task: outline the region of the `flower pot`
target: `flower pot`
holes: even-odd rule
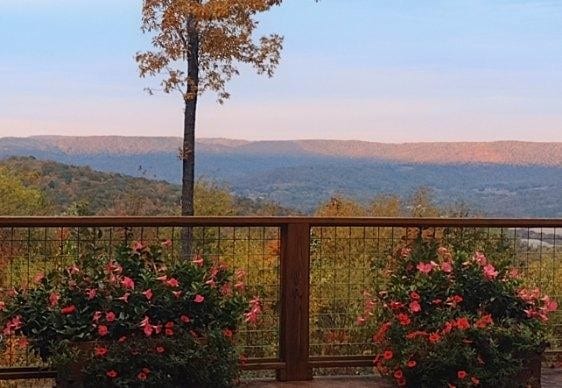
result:
[[[56,388],[80,388],[84,386],[84,375],[83,370],[87,363],[91,358],[94,351],[95,347],[100,345],[100,342],[91,341],[87,342],[74,342],[69,344],[68,348],[75,357],[66,365],[59,367],[58,374],[56,380]]]
[[[541,388],[541,371],[543,356],[543,352],[539,353],[532,353],[528,354],[523,363],[523,369],[518,377],[518,381],[525,382],[527,388]]]

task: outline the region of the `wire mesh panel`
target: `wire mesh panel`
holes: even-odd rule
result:
[[[125,245],[132,246],[137,242],[145,246],[164,247],[164,258],[169,264],[182,260],[190,260],[197,254],[215,263],[223,263],[244,277],[244,289],[249,297],[259,296],[262,303],[263,312],[258,323],[254,325],[243,325],[236,337],[243,356],[249,358],[277,358],[279,353],[279,283],[280,241],[279,228],[268,226],[195,226],[190,228],[190,254],[185,254],[184,228],[176,226],[145,226],[133,227],[123,226],[89,227],[86,219],[83,226],[37,227],[0,227],[0,300],[7,293],[30,288],[46,273],[53,269],[69,267],[84,255],[94,255],[108,259],[113,258],[118,247]],[[0,367],[41,366],[41,360],[29,352],[24,338],[8,343],[0,357]]]
[[[423,221],[398,226],[378,226],[374,219],[373,226],[347,226],[339,224],[332,226],[316,226],[311,229],[311,254],[310,353],[312,357],[359,356],[371,354],[372,347],[371,343],[375,322],[371,317],[376,314],[375,294],[385,288],[392,262],[400,257],[401,251],[411,245],[415,240],[420,239],[448,248],[453,252],[471,255],[478,250],[485,253],[491,261],[507,261],[516,270],[512,274],[521,278],[525,286],[531,289],[537,287],[560,303],[562,299],[560,288],[562,283],[561,228],[441,226],[426,226]],[[549,327],[552,336],[551,349],[557,351],[562,350],[562,314],[559,310],[550,316]]]

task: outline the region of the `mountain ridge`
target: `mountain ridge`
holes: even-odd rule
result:
[[[239,155],[253,155],[257,156],[270,155],[321,157],[374,160],[388,162],[432,164],[493,164],[516,165],[562,166],[562,142],[495,141],[491,142],[430,142],[386,143],[355,140],[325,140],[319,139],[297,140],[267,140],[253,141],[224,138],[199,138],[196,142],[197,151],[204,153],[222,153],[226,152]],[[11,156],[10,152],[22,155],[26,152],[40,152],[67,155],[93,155],[102,153],[110,155],[165,154],[179,155],[182,142],[180,137],[89,136],[85,137],[65,136],[34,136],[26,138],[8,137],[0,138],[0,156]]]

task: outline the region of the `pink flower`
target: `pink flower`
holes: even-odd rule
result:
[[[524,288],[519,291],[518,296],[523,300],[527,302],[531,302],[539,298],[540,294],[540,290],[537,288],[530,290]]]
[[[106,319],[108,322],[112,322],[115,321],[116,317],[115,313],[111,311],[110,311],[106,313]]]
[[[96,346],[95,349],[95,356],[98,357],[104,357],[107,355],[108,351],[107,347],[101,346],[100,347]]]
[[[135,251],[139,252],[143,250],[144,249],[144,245],[140,242],[134,242],[133,245],[132,249]]]
[[[129,295],[130,297],[130,292],[126,292],[122,297],[117,298],[117,299],[126,302],[124,303],[128,303]]]
[[[227,328],[223,330],[223,335],[227,338],[232,338],[233,336],[233,331],[230,329]]]
[[[432,344],[439,342],[441,339],[441,335],[439,335],[439,333],[434,332],[436,333],[431,333],[428,338],[430,343],[434,343]]]
[[[190,322],[191,321],[189,317],[186,315],[181,315],[180,318],[181,321],[186,324]]]
[[[409,325],[411,322],[411,321],[408,315],[403,313],[401,313],[397,315],[397,317],[399,321],[399,323],[403,326]]]
[[[50,294],[49,299],[50,305],[51,307],[55,307],[58,303],[60,299],[60,294],[54,292]]]
[[[453,267],[451,263],[449,262],[443,262],[441,266],[442,270],[446,273],[451,273],[453,271]]]
[[[496,271],[493,265],[489,264],[488,264],[483,267],[484,274],[485,276],[488,280],[492,280],[495,279],[498,275],[498,271]]]
[[[147,300],[151,300],[153,296],[153,293],[151,289],[147,289],[147,290],[143,292],[143,294],[146,298]]]
[[[23,323],[20,315],[18,315],[14,317],[6,324],[6,326],[3,331],[4,335],[9,335],[13,334],[23,326]]]
[[[411,255],[412,251],[412,248],[408,247],[403,247],[400,252],[400,256],[403,258],[405,258]]]
[[[97,294],[97,290],[95,289],[87,289],[86,291],[87,299],[90,300],[94,299],[95,298]]]
[[[430,263],[426,263],[420,262],[416,267],[419,271],[425,274],[427,274],[432,271],[433,267],[434,266]]]
[[[411,293],[410,291],[410,297],[412,300],[416,300],[418,301],[420,300],[420,296],[416,291],[412,291]]]
[[[102,316],[102,312],[100,311],[95,311],[93,315],[92,321],[97,323],[101,317]]]
[[[114,370],[110,370],[106,372],[106,376],[110,378],[111,379],[113,379],[117,377],[118,376],[118,372]]]
[[[122,266],[117,263],[113,261],[107,265],[108,272],[119,274],[122,272]]]
[[[179,284],[178,280],[174,278],[171,278],[165,281],[165,283],[169,286],[174,288],[179,286]]]
[[[61,309],[61,314],[65,315],[69,315],[75,313],[77,310],[75,305],[70,305]]]
[[[473,257],[473,260],[477,262],[480,266],[484,266],[487,265],[487,259],[485,255],[481,252],[476,252]]]
[[[477,320],[475,324],[476,327],[482,329],[489,325],[490,325],[494,322],[493,321],[491,314],[486,314],[488,315],[484,315]]]
[[[192,263],[199,267],[202,267],[204,264],[204,260],[202,256],[198,255],[197,256],[196,255],[192,261]]]
[[[72,264],[72,266],[68,268],[68,269],[71,275],[72,274],[76,274],[80,272],[79,266],[78,268],[76,265],[77,264]]]
[[[558,307],[557,301],[553,299],[546,295],[540,300],[542,300],[544,304],[543,309],[548,313],[556,311]]]
[[[364,326],[366,322],[366,319],[362,316],[358,316],[356,320],[356,324],[359,326]]]
[[[390,350],[385,350],[383,354],[383,358],[386,360],[391,360],[393,357],[393,352]]]
[[[239,291],[244,291],[245,287],[245,284],[244,283],[240,281],[241,282],[237,282],[234,286],[235,289]]]
[[[164,248],[170,248],[172,245],[172,241],[170,239],[166,239],[168,240],[165,240],[161,242],[161,246]]]
[[[457,305],[463,301],[463,297],[459,295],[454,295],[452,296],[447,298],[446,304],[452,307],[456,307]]]
[[[121,281],[121,285],[126,288],[129,289],[134,289],[135,285],[134,280],[128,277],[124,277]]]
[[[103,337],[104,336],[108,335],[109,332],[107,326],[103,325],[99,325],[98,328],[98,334]]]
[[[452,256],[448,249],[444,247],[440,247],[437,252],[439,256],[443,257],[444,259],[448,261],[449,260],[453,257]]]
[[[245,314],[245,322],[253,324],[256,324],[262,311],[262,307],[260,299],[256,295],[250,302],[250,310],[246,313]]]
[[[199,294],[197,294],[194,298],[194,302],[197,303],[201,303],[205,300],[204,296],[203,296]]]
[[[41,283],[45,278],[45,276],[43,272],[39,272],[41,273],[38,273],[34,276],[33,281],[36,283]]]
[[[460,317],[462,318],[458,318],[455,322],[455,326],[461,330],[465,330],[470,328],[470,324],[468,319],[466,318],[468,317]]]
[[[420,302],[413,300],[409,305],[410,311],[413,313],[417,313],[421,311],[421,305],[418,303]]]
[[[153,333],[155,328],[151,325],[148,317],[146,315],[145,317],[141,322],[139,326],[143,329],[144,334],[148,337],[150,337]]]
[[[172,291],[172,293],[176,298],[180,298],[182,294],[182,291]]]

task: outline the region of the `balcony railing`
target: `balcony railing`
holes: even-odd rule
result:
[[[245,357],[242,367],[247,370],[271,370],[281,380],[306,380],[328,368],[348,372],[353,368],[372,366],[371,344],[373,325],[357,326],[356,319],[362,310],[365,295],[373,294],[385,285],[385,267],[396,250],[418,237],[438,239],[441,243],[464,249],[481,249],[493,258],[495,254],[510,259],[529,284],[539,286],[560,302],[562,278],[562,219],[463,219],[256,217],[164,217],[158,218],[116,217],[13,218],[4,216],[0,221],[0,292],[9,288],[30,286],[36,273],[72,263],[80,254],[94,248],[112,255],[114,246],[135,241],[146,243],[170,240],[173,260],[181,260],[181,230],[186,227],[193,228],[192,251],[246,271],[248,291],[261,297],[264,305],[264,315],[258,326],[244,327],[238,335],[238,345]],[[54,372],[45,369],[33,355],[13,347],[0,356],[0,379],[52,377]],[[562,315],[558,313],[551,320],[550,327],[553,337],[552,350],[559,351],[562,347]]]

